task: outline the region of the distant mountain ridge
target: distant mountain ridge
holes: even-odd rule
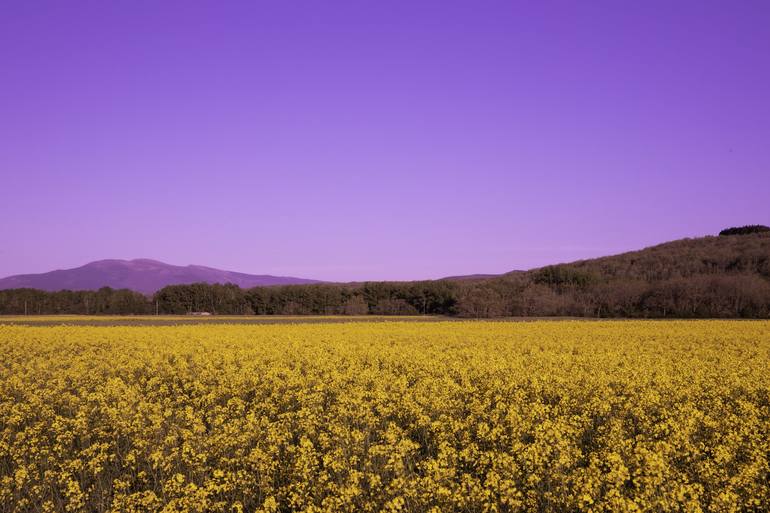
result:
[[[317,280],[300,278],[268,275],[255,275],[218,269],[197,265],[177,266],[150,259],[136,259],[130,260],[108,259],[92,262],[77,268],[58,270],[44,273],[15,275],[0,279],[0,289],[31,288],[48,291],[69,290],[96,290],[102,287],[109,287],[117,289],[128,289],[147,294],[151,294],[168,285],[188,284],[201,282],[210,283],[231,283],[243,288],[267,286],[322,283]]]

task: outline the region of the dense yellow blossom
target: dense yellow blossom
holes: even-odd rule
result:
[[[151,327],[22,326],[0,325],[0,511],[125,512],[513,512],[517,511],[610,512],[674,511],[691,512],[770,511],[770,323],[765,321],[619,321],[615,322],[411,322],[277,325],[199,325]]]

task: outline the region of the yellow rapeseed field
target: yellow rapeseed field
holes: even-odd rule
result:
[[[770,321],[662,321],[566,322],[358,322],[338,324],[135,326],[0,326],[0,511],[7,512],[453,512],[770,511]]]

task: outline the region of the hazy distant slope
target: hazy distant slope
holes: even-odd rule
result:
[[[499,277],[499,274],[480,274],[449,276],[442,278],[442,280],[453,281],[473,281],[484,280]]]
[[[0,289],[31,288],[49,291],[67,290],[95,290],[105,286],[118,289],[125,288],[144,293],[152,293],[168,285],[202,282],[211,283],[232,283],[244,288],[259,286],[266,286],[321,283],[319,281],[299,278],[264,275],[253,275],[216,269],[202,266],[178,266],[147,259],[133,260],[104,260],[96,261],[74,269],[59,270],[38,274],[18,275],[0,279]]]

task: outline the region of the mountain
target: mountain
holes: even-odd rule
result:
[[[151,294],[167,285],[199,283],[230,283],[246,288],[265,286],[321,283],[315,280],[267,275],[254,275],[195,265],[178,266],[148,259],[121,260],[110,259],[92,262],[77,268],[53,271],[39,274],[16,275],[0,279],[0,289],[31,288],[48,291],[66,290],[94,290],[104,287],[119,289],[129,289],[147,294]]]

